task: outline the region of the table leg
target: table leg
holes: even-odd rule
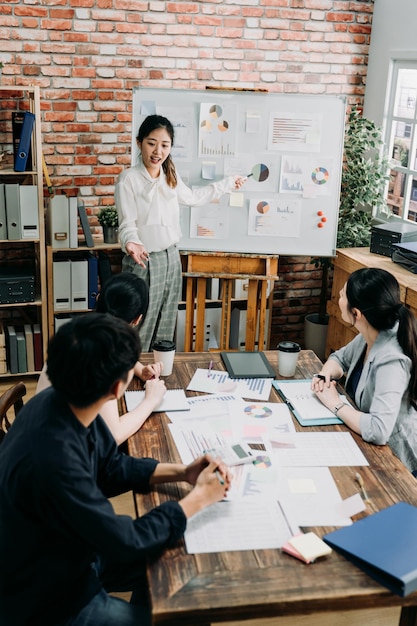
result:
[[[417,626],[417,606],[404,606],[401,610],[399,626]]]

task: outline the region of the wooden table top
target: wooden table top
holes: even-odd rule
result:
[[[182,539],[177,545],[149,563],[148,576],[154,624],[167,624],[171,626],[202,625],[218,622],[288,615],[402,605],[401,626],[417,625],[417,592],[404,598],[393,594],[334,551],[324,559],[308,566],[279,550],[264,550],[188,555]],[[417,505],[417,481],[392,453],[388,446],[373,446],[362,441],[361,437],[351,433],[369,462],[369,467],[361,467],[361,472],[370,501],[366,511],[353,519],[357,519],[401,501]],[[129,453],[134,456],[148,456],[164,461],[181,461],[167,426],[168,421],[164,413],[155,413],[149,418],[138,432],[128,441]],[[173,374],[166,378],[167,388],[186,388],[196,368],[207,368],[212,358],[215,369],[224,369],[220,354],[211,353],[176,353]],[[148,495],[135,494],[136,503],[140,515],[166,500],[182,498],[189,489],[188,485],[180,483],[159,486]],[[356,467],[335,467],[330,469],[343,499],[357,493],[358,489],[355,479]],[[309,378],[320,369],[321,363],[312,351],[301,351],[295,378]],[[347,431],[345,426],[310,427],[303,428],[294,420],[296,429],[304,432],[330,430]],[[277,351],[265,351],[266,355],[277,372]],[[332,531],[332,527],[303,528],[303,530],[313,530],[320,536]],[[273,388],[269,401],[281,401]],[[151,354],[140,357],[143,363],[153,359]],[[139,388],[135,380],[130,388]],[[186,391],[189,396],[200,394]]]

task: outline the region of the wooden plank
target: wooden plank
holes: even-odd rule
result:
[[[197,279],[197,289],[196,312],[195,337],[195,351],[204,351],[205,327],[205,311],[206,295],[207,279],[201,277]]]

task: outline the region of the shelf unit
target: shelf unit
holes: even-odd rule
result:
[[[83,314],[92,309],[75,310],[71,309],[58,311],[54,307],[53,268],[54,260],[65,259],[82,259],[88,252],[97,253],[100,251],[106,252],[111,251],[119,252],[121,257],[123,253],[121,252],[120,243],[114,244],[103,243],[102,240],[97,240],[93,247],[89,247],[79,242],[78,248],[54,248],[48,244],[46,247],[46,266],[48,302],[47,306],[48,314],[48,321],[47,325],[49,339],[55,334],[55,320],[57,315],[62,315],[66,317],[71,317],[78,314]]]
[[[14,240],[0,239],[0,265],[8,270],[14,270],[25,261],[32,261],[35,269],[35,301],[26,303],[0,304],[0,320],[5,324],[9,323],[18,326],[25,324],[39,324],[42,336],[42,358],[46,356],[48,336],[47,329],[47,300],[46,281],[44,208],[42,154],[40,90],[38,86],[0,86],[0,150],[2,157],[0,164],[0,183],[26,185],[36,185],[37,191],[39,226],[39,238]],[[31,160],[28,171],[22,172],[14,172],[14,158],[12,113],[29,111],[35,115],[35,122],[31,139]],[[12,374],[9,369],[0,373],[0,377],[33,375],[39,371],[22,371]]]

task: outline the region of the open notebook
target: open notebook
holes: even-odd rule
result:
[[[155,412],[178,411],[186,411],[191,409],[187,401],[187,398],[183,389],[172,389],[167,390],[160,405],[154,410]],[[136,391],[125,391],[125,397],[127,410],[131,411],[137,407],[143,400],[145,396],[145,391],[141,390]]]

